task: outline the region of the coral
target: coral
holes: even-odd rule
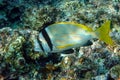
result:
[[[88,25],[94,29],[95,29],[101,25],[104,21],[105,20],[109,19],[110,20],[111,20],[113,24],[119,24],[119,2],[112,1],[114,2],[106,1],[98,1],[92,0],[94,1],[89,0],[85,1],[87,0],[77,0],[73,1],[66,1],[62,4],[59,4],[60,7],[58,8],[62,9],[63,15],[62,13],[62,18],[61,18],[57,21],[73,21],[81,23]],[[117,10],[116,8],[117,6]],[[115,27],[114,25],[113,27]],[[113,3],[115,4],[112,4]]]
[[[106,48],[106,45],[102,42],[98,40],[93,40],[91,45],[85,46],[87,47],[82,47],[75,49],[75,52],[67,54],[61,54],[61,57],[59,53],[47,54],[34,51],[34,45],[35,47],[34,40],[36,39],[39,32],[34,30],[29,29],[25,29],[13,30],[9,28],[3,28],[5,29],[1,29],[0,31],[3,36],[1,36],[2,43],[3,41],[7,41],[3,43],[8,46],[1,46],[2,48],[1,52],[3,52],[4,53],[0,53],[1,57],[0,58],[1,62],[0,66],[0,70],[2,74],[9,75],[7,74],[11,72],[14,74],[10,74],[8,78],[10,79],[10,76],[13,75],[18,75],[11,78],[12,79],[18,78],[21,79],[37,79],[39,76],[39,79],[63,79],[70,79],[77,80],[78,78],[81,79],[96,79],[100,77],[101,78],[108,78],[105,76],[112,66],[113,67],[119,64],[120,58],[116,53],[110,52],[110,50]],[[6,68],[9,72],[7,73],[5,73]],[[54,76],[57,72],[58,76]],[[24,76],[21,74],[26,73],[28,74],[24,74]],[[7,33],[6,36],[5,35],[4,37],[5,33]],[[18,71],[17,72],[17,73],[14,72]],[[17,76],[20,75],[19,77]],[[4,36],[3,34],[4,32]],[[112,65],[111,63],[112,61]]]
[[[26,61],[30,58],[29,57],[34,60],[36,59],[36,56],[42,55],[38,53],[36,53],[34,52],[34,54],[35,58],[32,57],[34,56],[30,57],[30,53],[31,53],[34,51],[30,51],[33,50],[29,48],[31,47],[27,46],[25,49],[25,45],[26,45],[28,41],[29,45],[31,45],[27,39],[29,30],[25,31],[24,30],[16,31],[18,30],[13,30],[10,28],[2,28],[4,29],[0,29],[0,33],[1,37],[0,37],[1,39],[0,40],[2,43],[1,42],[0,57],[0,63],[1,61],[0,68],[0,74],[5,74],[5,77],[8,75],[8,78],[10,78],[11,75],[18,75],[25,72],[29,71],[29,67],[30,69],[32,68],[29,64],[28,66],[28,61]],[[29,51],[28,56],[26,52]],[[9,76],[8,74],[10,73],[13,73],[13,74],[10,74]],[[6,70],[8,70],[8,72],[6,73]],[[17,70],[17,73],[15,73],[13,72],[16,72]],[[15,76],[14,78],[16,78]]]
[[[120,78],[120,65],[115,65],[117,66],[112,67],[109,72],[109,73],[112,78],[118,80],[116,79]]]
[[[12,31],[12,29],[8,27],[0,29],[0,41],[1,47],[4,46],[4,48],[11,39],[10,37],[12,36],[10,35]]]
[[[21,25],[21,22],[20,17],[22,14],[24,10],[24,5],[23,7],[22,2],[19,2],[19,0],[18,1],[14,0],[15,1],[8,0],[10,1],[6,0],[2,0],[4,1],[1,1],[0,8],[0,24],[1,28],[4,27],[8,27],[15,28]]]
[[[0,80],[4,80],[4,78],[1,74],[0,76]]]
[[[37,39],[38,32],[36,31],[30,31],[30,33],[29,33],[23,32],[23,35],[25,33],[27,42],[24,44],[24,46],[26,49],[25,48],[24,53],[28,53],[26,55],[32,59],[34,60],[39,59],[40,56],[48,56],[44,54],[46,53],[41,52],[38,52],[34,50],[34,47],[37,45],[33,43],[36,43],[34,42],[36,38]],[[29,31],[28,30],[28,32],[29,32]]]
[[[24,26],[28,26],[30,29],[39,30],[42,28],[44,28],[42,27],[53,22],[55,22],[55,20],[57,16],[60,12],[59,9],[53,8],[55,7],[47,6],[42,7],[44,8],[40,8],[40,9],[35,7],[27,9],[26,10],[22,17],[22,21],[24,22]]]
[[[6,51],[5,55],[4,55],[6,62],[10,64],[10,65],[15,67],[17,69],[18,68],[23,68],[24,64],[25,64],[25,60],[22,54],[21,55],[22,50],[22,46],[25,41],[25,40],[22,36],[18,36],[20,37],[17,37],[15,41],[14,41],[9,45],[7,50]],[[20,66],[21,66],[22,67],[20,67]]]
[[[110,34],[113,40],[114,39],[118,45],[120,43],[119,38],[120,40],[120,29],[118,25],[119,24],[116,24],[112,25],[116,28],[113,28]]]
[[[58,1],[52,0],[26,0],[28,1],[22,0],[0,0],[0,55],[0,79],[10,80],[14,79],[27,80],[50,80],[54,79],[55,80],[96,80],[100,79],[104,80],[116,79],[114,80],[120,79],[120,72],[119,74],[120,68],[120,27],[119,29],[120,21],[120,11],[120,7],[119,0],[84,0],[56,0]],[[110,35],[117,45],[112,47],[99,40],[95,39],[91,40],[92,44],[85,46],[74,48],[75,52],[71,53],[47,53],[42,53],[38,51],[35,51],[35,46],[36,46],[35,42],[39,32],[42,28],[46,27],[55,22],[66,21],[74,21],[83,24],[87,25],[95,30],[96,29],[107,19],[112,21],[111,22],[111,30],[112,28]],[[10,28],[14,28],[17,27],[16,29],[12,29]]]

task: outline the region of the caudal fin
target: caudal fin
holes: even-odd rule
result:
[[[109,35],[110,29],[110,24],[111,22],[109,20],[107,21],[99,28],[95,31],[100,40],[104,41],[105,43],[111,45],[115,45],[114,41],[112,39]]]

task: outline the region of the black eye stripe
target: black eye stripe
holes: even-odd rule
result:
[[[40,46],[40,47],[44,53],[44,50],[40,40],[39,41],[39,37],[37,37],[38,43]]]
[[[46,41],[47,42],[49,47],[52,52],[53,48],[53,45],[48,34],[44,28],[42,31],[42,35],[43,35]]]

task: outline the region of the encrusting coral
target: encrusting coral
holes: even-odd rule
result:
[[[27,8],[25,12],[22,17],[23,18],[21,18],[24,23],[24,26],[29,27],[31,29],[38,30],[42,29],[45,25],[47,25],[51,23],[53,23],[53,22],[60,13],[60,10],[50,6],[44,6],[44,7],[39,9],[39,8],[34,7],[33,9],[33,7],[28,9]]]
[[[118,0],[107,0],[109,1],[103,0],[77,0],[73,1],[67,0],[57,0],[59,1],[51,0],[47,1],[29,0],[28,1],[20,0],[9,0],[7,3],[7,0],[1,0],[0,3],[0,7],[1,11],[0,16],[0,67],[0,79],[11,79],[28,80],[32,79],[37,80],[53,80],[51,79],[58,80],[89,80],[108,79],[108,80],[112,79],[119,80],[120,78],[120,45],[119,47],[120,41],[120,27],[119,29],[120,22],[119,24],[120,16],[119,18],[120,12],[120,5]],[[38,35],[40,30],[45,27],[46,27],[55,22],[66,21],[70,22],[71,21],[76,22],[87,25],[93,29],[95,29],[101,25],[105,20],[110,20],[111,22],[111,31],[110,35],[112,38],[118,45],[114,47],[115,46],[110,46],[99,40],[95,39],[91,40],[92,43],[90,45],[81,47],[74,48],[74,52],[71,52],[67,54],[63,54],[62,52],[54,53],[46,53],[48,54],[38,52],[34,50],[36,44],[33,43],[37,40],[35,40]],[[14,28],[17,27],[16,29],[11,29],[10,27]],[[14,12],[14,11],[14,10],[19,12],[20,13]],[[14,4],[13,6],[10,4]],[[16,5],[15,3],[17,1]]]

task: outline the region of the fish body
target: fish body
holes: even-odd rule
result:
[[[35,47],[35,51],[52,52],[59,52],[73,48],[78,47],[85,45],[88,41],[94,38],[97,38],[102,40],[108,44],[113,45],[113,41],[112,40],[109,36],[108,32],[110,31],[106,29],[108,29],[110,26],[110,21],[105,22],[102,26],[103,27],[101,27],[95,31],[93,30],[89,27],[85,26],[85,25],[72,22],[61,22],[53,24],[48,26],[42,30],[41,31],[38,36],[37,42],[34,44],[36,44]],[[107,30],[107,32],[105,31]],[[106,38],[108,39],[105,39]],[[110,41],[107,41],[108,40]],[[38,46],[39,45],[41,46]]]

